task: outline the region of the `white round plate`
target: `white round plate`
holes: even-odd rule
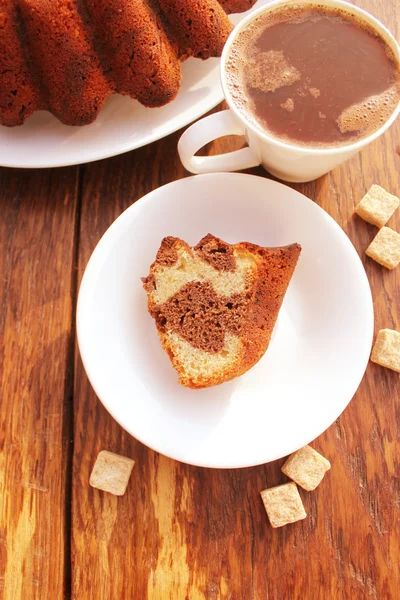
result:
[[[9,128],[0,126],[0,167],[40,168],[65,166],[89,162],[117,155],[140,147],[164,137],[185,126],[210,110],[224,99],[219,74],[219,59],[209,59],[205,61],[190,59],[182,64],[182,86],[177,98],[171,103],[161,108],[151,109],[146,108],[129,98],[116,95],[111,97],[93,124],[82,127],[65,126],[49,113],[40,110],[33,115],[20,127]],[[238,23],[251,11],[229,16],[234,24]],[[259,0],[251,10],[255,10],[271,0]]]
[[[132,435],[154,450],[183,462],[201,466],[226,468],[256,465],[285,456],[313,440],[334,422],[352,398],[361,380],[368,362],[373,332],[373,307],[369,285],[362,263],[347,236],[330,216],[309,199],[285,185],[264,178],[241,174],[219,174],[196,176],[176,181],[151,192],[126,210],[109,229],[98,244],[87,266],[80,289],[77,314],[78,341],[84,365],[94,390],[112,416]],[[225,384],[203,390],[190,390],[177,384],[177,375],[160,345],[153,320],[147,312],[147,298],[140,278],[147,275],[162,238],[167,235],[178,236],[193,245],[209,232],[231,243],[248,241],[264,246],[280,246],[299,241],[302,252],[279,315],[269,349],[259,363],[243,376]]]

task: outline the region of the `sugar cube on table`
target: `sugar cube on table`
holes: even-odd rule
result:
[[[303,519],[307,516],[295,482],[291,482],[271,488],[266,489],[261,492],[263,503],[272,527],[276,528]]]
[[[89,483],[93,487],[118,496],[124,495],[134,464],[134,460],[105,450],[102,450],[98,455],[90,477]]]
[[[389,193],[381,187],[377,185],[373,185],[355,208],[355,212],[366,221],[378,227],[381,227],[386,224],[395,211],[399,206],[400,202],[399,198]]]
[[[331,467],[330,462],[314,449],[307,445],[291,455],[281,468],[282,472],[304,489],[308,491],[314,490],[322,480],[325,474]]]
[[[371,355],[371,361],[400,373],[400,332],[388,329],[379,331]]]
[[[393,269],[399,265],[400,261],[400,234],[393,230],[387,227],[383,227],[375,237],[366,251],[366,254],[380,264],[389,269]]]

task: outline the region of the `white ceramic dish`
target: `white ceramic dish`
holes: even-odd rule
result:
[[[169,105],[156,109],[147,109],[129,98],[120,96],[112,96],[94,123],[84,127],[70,127],[63,125],[49,113],[41,111],[34,114],[21,127],[9,128],[0,126],[0,166],[10,167],[33,168],[58,167],[84,163],[117,155],[151,143],[187,125],[207,112],[223,100],[223,95],[219,74],[219,59],[210,59],[206,61],[191,59],[182,65],[182,87],[176,99]],[[241,21],[250,11],[229,17],[236,24]],[[271,0],[259,0],[252,10],[266,4]]]
[[[245,174],[209,174],[179,180],[151,192],[123,213],[101,239],[88,264],[80,289],[77,317],[79,347],[87,374],[98,396],[112,416],[132,435],[153,449],[183,462],[208,467],[242,467],[268,462],[288,454],[314,439],[333,423],[354,395],[368,363],[373,331],[373,308],[369,284],[361,262],[349,239],[331,217],[305,196],[277,182]],[[209,231],[229,242],[244,240],[267,246],[277,246],[299,241],[303,250],[281,310],[269,349],[259,363],[245,375],[221,386],[195,391],[178,386],[176,373],[159,343],[154,323],[147,311],[147,300],[140,278],[146,275],[162,238],[167,235],[178,236],[193,244]]]

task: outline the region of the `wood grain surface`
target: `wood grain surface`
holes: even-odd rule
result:
[[[76,345],[74,319],[77,289],[89,257],[103,233],[121,212],[148,191],[186,175],[175,151],[181,131],[152,145],[115,158],[77,168],[28,172],[0,169],[0,380],[0,600],[55,600],[62,597],[78,600],[299,600],[393,600],[399,597],[400,527],[399,519],[400,497],[400,375],[370,363],[353,401],[336,422],[312,444],[332,462],[332,469],[314,493],[300,491],[308,516],[303,522],[275,530],[270,527],[258,492],[287,480],[280,470],[283,460],[250,469],[232,470],[201,469],[181,464],[153,452],[128,435],[105,411],[86,378]],[[292,185],[331,214],[352,240],[364,263],[373,293],[376,331],[386,327],[400,330],[400,268],[389,272],[363,254],[377,230],[352,214],[354,206],[373,182],[400,196],[400,121],[388,133],[351,160],[315,182]],[[136,462],[125,496],[117,498],[89,487],[88,480],[95,458],[102,448],[134,458]],[[400,16],[397,0],[360,0],[356,3],[378,16],[399,38]],[[209,145],[204,152],[212,154],[236,148],[241,140],[228,138]],[[388,224],[400,232],[400,210]],[[268,176],[262,169],[252,169],[253,174]]]
[[[0,598],[10,599],[63,599],[70,564],[69,537],[69,465],[72,413],[72,391],[70,373],[73,345],[73,318],[76,290],[76,279],[74,268],[78,188],[78,168],[57,171],[29,172],[0,169],[0,176],[0,490]]]

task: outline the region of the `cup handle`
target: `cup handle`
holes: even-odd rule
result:
[[[236,135],[243,136],[245,133],[244,127],[233,117],[231,110],[226,110],[210,115],[198,121],[189,127],[183,134],[178,143],[178,152],[183,165],[189,171],[196,174],[225,171],[228,172],[245,169],[259,165],[261,161],[254,151],[247,147],[228,153],[221,154],[216,156],[202,157],[195,156],[196,152],[206,144],[219,138],[228,135]]]

